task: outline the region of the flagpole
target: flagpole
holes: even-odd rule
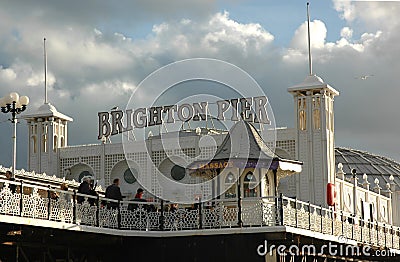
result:
[[[47,62],[46,45],[46,38],[44,38],[44,77],[45,93],[45,99],[44,103],[46,104],[48,103],[47,90]]]
[[[308,33],[308,51],[309,67],[309,74],[312,75],[312,65],[311,52],[311,48],[310,31],[310,24],[309,7],[309,2],[307,2],[307,17]]]

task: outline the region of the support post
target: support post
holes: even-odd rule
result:
[[[164,201],[165,200],[161,199],[161,208],[160,213],[159,224],[159,228],[162,232],[164,229]]]
[[[243,226],[242,215],[242,204],[241,191],[240,180],[240,176],[239,176],[237,184],[238,198],[238,204],[237,202],[238,208],[238,226],[241,227]]]

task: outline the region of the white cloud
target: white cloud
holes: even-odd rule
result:
[[[349,39],[351,39],[353,34],[353,30],[351,28],[347,27],[343,27],[341,30],[340,34],[342,38]]]
[[[9,82],[16,79],[16,75],[15,71],[11,68],[5,68],[3,69],[0,65],[0,77],[1,81],[8,82]]]
[[[122,30],[118,31],[103,30],[96,22],[80,26],[78,21],[101,20],[97,18],[82,18],[74,23],[69,20],[67,11],[58,22],[48,23],[48,11],[57,8],[53,6],[41,11],[36,7],[23,18],[1,10],[0,34],[3,40],[0,46],[0,83],[6,87],[0,91],[5,93],[14,90],[31,97],[31,109],[43,103],[43,49],[42,36],[46,36],[49,74],[49,99],[60,111],[75,118],[70,128],[71,143],[91,143],[96,141],[96,115],[98,111],[107,110],[115,105],[124,107],[132,90],[151,72],[171,62],[194,57],[207,57],[225,60],[245,69],[258,81],[270,97],[278,123],[287,126],[293,126],[292,100],[286,91],[287,87],[301,82],[307,74],[307,24],[302,22],[294,33],[289,47],[277,46],[272,33],[258,23],[241,23],[231,18],[228,12],[215,13],[198,17],[191,16],[163,19],[144,37],[136,38]],[[388,117],[369,118],[368,113],[371,107],[384,117],[387,112],[398,111],[396,98],[400,96],[396,77],[400,69],[400,54],[398,46],[400,37],[399,22],[393,22],[399,11],[396,5],[380,5],[375,7],[377,14],[372,14],[374,4],[363,5],[350,2],[344,4],[334,1],[336,9],[342,14],[347,23],[333,41],[327,41],[328,27],[322,20],[314,20],[311,24],[312,52],[314,71],[342,93],[336,100],[336,127],[338,131],[337,141],[342,145],[352,145],[351,135],[366,130],[375,130],[371,125],[384,126],[394,131],[388,135],[395,141],[400,130],[400,124]],[[368,81],[355,80],[355,76],[374,74]],[[369,119],[358,125],[354,125],[354,119]],[[372,93],[378,100],[367,98]],[[394,158],[400,159],[399,153],[395,153]],[[363,21],[363,29],[357,21]],[[381,98],[386,94],[392,94],[387,97]],[[150,8],[145,2],[140,3]],[[382,21],[385,16],[389,21]],[[378,88],[385,90],[378,92]],[[151,10],[156,13],[161,11]]]

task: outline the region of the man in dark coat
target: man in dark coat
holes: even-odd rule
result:
[[[90,178],[86,177],[84,177],[82,182],[81,183],[78,188],[78,193],[83,194],[90,195],[91,191],[90,180]],[[84,200],[84,196],[78,195],[77,198],[77,202],[80,204],[82,204]]]
[[[119,178],[116,178],[113,180],[113,184],[109,185],[106,189],[105,194],[105,198],[107,198],[117,200],[122,200],[122,198],[123,198],[120,190],[119,183],[120,183]],[[107,207],[110,208],[114,209],[118,208],[118,203],[109,201],[107,204]]]

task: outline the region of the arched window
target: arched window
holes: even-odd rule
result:
[[[299,129],[302,130],[306,130],[306,115],[305,110],[300,110],[299,115]]]
[[[248,172],[244,178],[243,185],[244,193],[244,197],[256,197],[257,195],[257,181],[255,176],[252,172]]]
[[[31,139],[31,150],[33,153],[37,153],[37,141],[36,136],[32,136]]]
[[[321,125],[320,122],[320,110],[318,109],[314,109],[313,112],[313,125],[315,130],[319,130]]]
[[[236,198],[236,194],[237,190],[235,184],[235,176],[230,172],[229,172],[225,179],[225,189],[227,189],[225,192],[225,198]]]
[[[47,152],[47,143],[48,145],[47,140],[47,136],[48,135],[44,134],[42,136],[42,152]]]
[[[57,135],[54,135],[53,140],[53,147],[54,153],[57,149],[58,145],[58,139]]]

